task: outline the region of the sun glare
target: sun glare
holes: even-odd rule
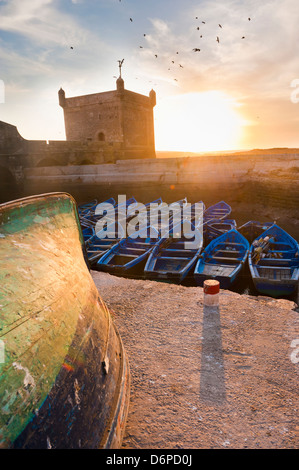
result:
[[[165,98],[158,103],[155,109],[155,138],[157,150],[182,151],[198,152],[205,151],[232,150],[237,149],[242,138],[244,121],[237,111],[237,103],[229,96],[220,92],[212,91],[213,92],[195,93],[186,94],[173,97]]]

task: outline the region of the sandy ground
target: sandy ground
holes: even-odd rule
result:
[[[299,443],[298,400],[299,353],[299,314],[294,303],[286,300],[276,300],[266,297],[253,297],[226,291],[221,291],[219,308],[203,306],[203,290],[198,287],[186,287],[151,281],[120,278],[92,270],[92,275],[100,294],[110,309],[113,319],[120,333],[129,359],[131,375],[131,390],[129,414],[123,444],[123,449],[216,449],[220,448],[249,449],[289,449],[298,448]]]

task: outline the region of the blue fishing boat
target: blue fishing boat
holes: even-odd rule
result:
[[[126,216],[127,214],[127,210],[128,208],[132,209],[132,208],[137,206],[138,204],[137,199],[136,201],[135,197],[132,197],[128,199],[118,203],[114,208],[116,213],[117,214],[121,212],[122,217],[124,211]]]
[[[262,235],[263,232],[273,225],[273,222],[268,222],[252,221],[252,220],[247,222],[239,227],[238,226],[238,231],[251,243],[257,238]]]
[[[134,218],[138,216],[139,220],[140,220],[149,225],[151,225],[150,220],[150,218],[151,212],[155,213],[163,202],[161,196],[160,198],[144,204],[140,203],[134,204],[129,208],[128,209],[126,219],[127,223],[128,222],[132,221]]]
[[[164,279],[172,282],[174,281],[180,284],[194,266],[202,249],[203,243],[203,238],[200,230],[196,229],[190,221],[186,220],[180,224],[172,228],[168,238],[163,238],[158,242],[149,256],[144,269],[145,276],[149,279]]]
[[[275,224],[274,224],[252,243],[249,254],[248,260],[251,276],[256,289],[263,294],[275,297],[286,296],[294,293],[298,287],[299,275],[299,246],[296,240],[284,230]]]
[[[84,204],[80,204],[78,207],[78,211],[79,215],[83,215],[88,213],[89,212],[94,213],[96,208],[98,204],[100,204],[97,199],[94,199]],[[115,199],[112,197],[100,203],[108,203],[113,205],[117,204],[115,202]]]
[[[205,205],[203,201],[199,201],[195,203],[190,205],[190,208],[186,203],[183,207],[183,219],[187,219],[188,220],[192,223],[194,227],[199,227],[203,222],[203,214],[205,210]]]
[[[247,258],[250,246],[248,241],[234,228],[211,241],[200,256],[194,270],[194,277],[198,285],[203,285],[204,280],[209,279],[215,279],[219,281],[221,288],[229,288],[235,282],[243,267]]]
[[[95,229],[96,223],[98,219],[95,215],[96,209],[98,205],[98,201],[95,199],[87,203],[78,206],[78,211],[79,219],[82,230],[84,241],[86,242],[95,235]],[[108,203],[114,206],[115,202],[114,198],[110,198],[103,202]]]
[[[80,204],[78,207],[78,212],[79,216],[82,215],[86,215],[88,214],[90,210],[94,210],[98,203],[96,198],[86,203]]]
[[[92,243],[97,241],[96,233],[101,231],[102,229],[107,230],[107,227],[115,225],[119,227],[121,224],[124,228],[126,225],[126,215],[127,207],[131,205],[136,205],[138,204],[135,198],[131,198],[115,206],[115,201],[113,197],[106,200],[95,204],[94,201],[89,204],[85,204],[86,210],[81,211],[79,218],[85,242],[89,241],[88,247],[91,247]]]
[[[157,199],[144,204],[140,203],[137,204],[139,205],[134,205],[133,207],[128,210],[128,212],[127,216],[130,217],[132,214],[133,216],[135,215],[135,211],[144,207],[145,207],[147,212],[151,209],[151,205],[161,204],[163,202],[161,197]]]
[[[204,240],[205,246],[206,246],[214,239],[226,232],[233,229],[234,227],[236,230],[236,221],[233,219],[212,219],[212,220],[205,222],[203,226]]]
[[[112,223],[116,220],[125,221],[127,214],[127,209],[132,206],[136,206],[138,203],[134,197],[132,197],[124,201],[117,204],[113,198],[108,199],[97,205],[97,209],[93,213],[89,212],[89,218],[92,223],[96,224],[100,219],[105,217],[105,219],[108,224]]]
[[[102,256],[99,259],[96,264],[96,269],[116,274],[122,275],[127,273],[132,274],[143,272],[144,265],[147,258],[153,248],[160,238],[159,232],[153,227],[147,227],[138,231],[134,236],[130,236],[123,239]]]
[[[110,206],[114,208],[116,207],[116,203],[114,198],[112,197],[104,201],[102,201],[91,208],[87,215],[87,216],[91,221],[95,221],[96,222],[102,216],[101,212],[99,215],[97,212],[97,208],[104,204],[108,207]]]
[[[205,247],[213,240],[222,235],[223,232],[207,224],[204,224],[203,227],[203,231],[204,245]]]
[[[221,220],[228,217],[231,212],[231,206],[229,205],[224,201],[221,201],[209,207],[204,211],[203,218],[204,223],[210,220],[215,219],[219,219]]]
[[[99,258],[110,249],[124,238],[127,224],[134,224],[136,214],[136,210],[141,223],[144,215],[139,213],[140,210],[146,208],[145,215],[149,219],[149,210],[152,204],[160,204],[163,200],[159,198],[143,205],[138,203],[135,198],[131,198],[124,203],[120,204],[114,208],[105,212],[103,215],[93,217],[94,222],[101,222],[102,217],[105,217],[105,221],[104,228],[96,232],[96,230],[99,225],[95,224],[95,232],[91,238],[88,238],[86,242],[86,249],[89,266],[96,269],[96,264]],[[123,215],[120,219],[118,216],[120,207]],[[112,203],[108,200],[106,202]],[[128,208],[127,212],[124,211]]]
[[[120,224],[112,224],[104,229],[96,233],[90,238],[86,240],[85,245],[88,263],[91,268],[96,269],[96,264],[98,260],[102,255],[108,251],[122,239],[125,237],[125,232],[123,226]]]
[[[95,232],[94,227],[92,226],[81,226],[82,230],[83,238],[86,243],[90,238],[94,236]]]
[[[185,198],[169,204],[169,205],[161,200],[155,200],[156,204],[151,207],[150,204],[147,208],[147,213],[140,217],[144,224],[150,225],[160,232],[160,234],[167,236],[173,225],[181,222],[183,219],[182,215],[185,207],[187,204],[187,199]]]
[[[211,220],[213,221],[209,222],[208,223],[209,226],[214,228],[222,233],[226,232],[232,229],[237,227],[236,220],[232,219],[226,219],[226,218],[222,220]]]

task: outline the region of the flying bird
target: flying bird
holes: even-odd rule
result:
[[[146,34],[143,34],[144,37],[146,37]]]
[[[133,22],[133,20],[134,19],[130,18],[130,21]]]
[[[184,67],[180,64],[178,65],[182,68]]]
[[[70,49],[73,49],[73,46],[70,46]]]
[[[199,52],[201,50],[198,48],[194,48],[193,51],[195,52]]]
[[[174,63],[174,61],[172,60],[173,65]]]
[[[218,35],[216,40],[219,44],[219,38]]]
[[[248,18],[248,21],[251,21],[251,18]]]
[[[223,25],[219,24],[219,27],[222,28],[222,26]]]
[[[198,30],[201,28],[197,27],[197,31]]]
[[[156,59],[158,57],[156,53],[155,56]]]
[[[202,21],[203,24],[205,24],[205,21]]]
[[[244,36],[240,39],[245,39],[245,36]]]

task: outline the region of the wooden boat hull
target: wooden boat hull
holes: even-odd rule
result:
[[[177,258],[169,258],[168,263],[163,258],[163,254],[168,254],[162,252],[161,256],[157,255],[154,248],[153,254],[152,252],[149,257],[145,266],[144,271],[146,279],[157,280],[163,280],[176,283],[181,283],[192,269],[196,263],[199,255],[200,249],[197,254],[193,253],[191,258],[187,259],[187,260],[178,256]]]
[[[210,221],[214,219],[221,220],[222,220],[228,217],[231,212],[231,206],[229,205],[224,201],[221,201],[209,207],[204,211],[203,215],[203,219],[204,223],[210,220]]]
[[[194,277],[197,285],[202,287],[205,280],[209,279],[213,279],[218,280],[222,289],[228,289],[232,287],[236,281],[243,267],[244,266],[240,265],[236,268],[234,268],[233,273],[230,268],[224,267],[223,268],[218,266],[218,272],[215,266],[215,269],[209,273],[208,271],[200,273],[197,268],[194,273]]]
[[[213,220],[207,224],[209,226],[215,229],[221,231],[219,232],[224,233],[234,228],[236,228],[236,221],[233,219],[227,219],[221,220]]]
[[[124,238],[125,234],[124,230],[121,224],[115,223],[98,232],[92,237],[85,242],[86,253],[88,261],[90,268],[95,269],[97,265],[97,261],[114,246],[120,242]]]
[[[168,270],[162,271],[155,271],[149,272],[151,271],[146,271],[145,274],[146,279],[151,280],[162,280],[169,283],[173,283],[178,284],[182,283],[194,266],[196,264],[197,258],[194,257],[194,258],[188,267],[188,270],[186,270],[182,273],[178,272],[179,273],[172,272],[166,271]]]
[[[118,275],[125,275],[126,273],[133,274],[138,274],[142,273],[147,259],[155,245],[160,240],[158,231],[151,227],[144,228],[146,229],[141,229],[136,238],[128,237],[122,239],[119,243],[115,245],[98,260],[96,265],[96,269]]]
[[[82,232],[84,241],[86,242],[95,235],[94,227],[82,227]]]
[[[230,219],[216,220],[216,219],[209,222],[209,221],[205,223],[203,227],[204,239],[205,246],[207,246],[211,241],[220,236],[224,233],[234,228],[236,228],[236,224],[235,220]]]
[[[197,285],[202,286],[204,281],[208,279],[215,279],[219,281],[221,288],[228,289],[235,283],[243,268],[247,258],[249,250],[249,242],[236,230],[231,228],[231,230],[221,235],[209,243],[200,257],[194,269],[194,277]]]
[[[179,228],[181,237],[176,238],[162,238],[157,244],[149,256],[144,269],[145,278],[163,280],[170,282],[180,283],[185,279],[189,272],[193,269],[200,254],[203,244],[203,239],[200,230],[197,230],[197,235],[193,242],[194,246],[189,245],[191,238],[185,238],[183,230],[184,225],[186,231],[194,232],[195,228],[189,221],[183,221]],[[172,230],[174,233],[178,226],[174,226]]]
[[[120,223],[116,220],[112,222],[113,216],[114,215],[110,214],[110,220],[111,224],[108,222],[106,226],[86,241],[86,248],[89,265],[94,269],[99,269],[102,264],[97,265],[98,260],[114,246],[118,244],[121,240],[125,238],[127,225],[129,223],[136,218],[135,211],[139,212],[140,206],[138,202],[137,204],[135,199],[131,198],[131,202],[132,206],[128,212],[126,218]],[[149,209],[152,204],[158,205],[162,203],[162,199],[161,198],[141,206],[146,208],[146,212],[143,216],[145,220],[149,219]]]
[[[88,240],[86,244],[86,248],[88,261],[90,266],[92,269],[96,268],[97,261],[101,257],[115,245],[113,244],[115,244],[119,243],[120,239],[112,239],[114,240],[104,239],[100,240],[95,236]]]
[[[262,235],[263,232],[269,228],[272,224],[273,223],[267,222],[263,223],[258,221],[249,221],[238,228],[239,233],[240,233],[251,243],[257,238]]]
[[[299,246],[297,241],[277,225],[274,224],[264,232],[259,238],[270,237],[276,237],[276,241],[272,244],[272,248],[268,251],[267,256],[255,262],[253,256],[254,250],[254,246],[252,243],[249,254],[248,262],[251,275],[255,288],[262,294],[274,297],[279,297],[288,296],[296,292],[298,288],[299,278]],[[275,254],[278,254],[278,257],[271,257]]]
[[[258,278],[260,279],[253,278],[253,282],[255,287],[258,292],[267,296],[276,297],[283,297],[291,295],[295,292],[298,287],[298,280],[293,281],[289,280],[284,281],[279,279],[279,284],[274,280],[272,281],[267,278]]]
[[[110,313],[101,299],[87,267],[84,255],[84,243],[74,199],[65,193],[54,193],[46,195],[35,196],[0,205],[0,269],[1,338],[5,347],[5,362],[0,364],[1,375],[0,386],[0,448],[52,448],[57,449],[90,448],[117,448],[121,445],[128,409],[130,382],[129,366],[121,339],[111,319]]]

